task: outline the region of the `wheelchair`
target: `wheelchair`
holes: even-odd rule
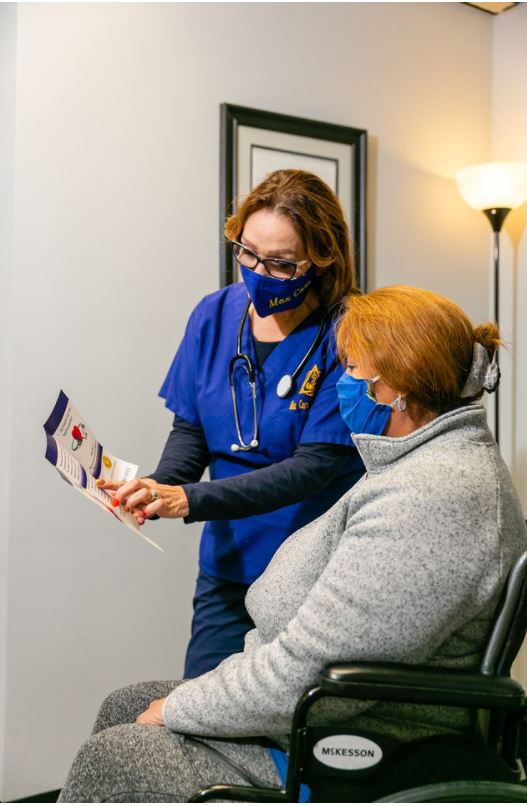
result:
[[[511,667],[527,632],[527,555],[525,551],[510,570],[479,670],[475,673],[408,664],[339,662],[326,666],[315,685],[304,690],[293,715],[286,780],[282,788],[217,784],[201,789],[193,795],[189,802],[202,802],[214,799],[254,802],[299,802],[301,783],[309,785],[311,802],[527,802],[527,787],[519,782],[525,777],[518,755],[519,728],[527,709],[524,689],[510,677]],[[445,734],[404,742],[390,737],[337,724],[309,725],[308,715],[314,704],[326,698],[335,698],[477,709],[477,726],[471,735]]]

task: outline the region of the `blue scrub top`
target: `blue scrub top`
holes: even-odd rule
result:
[[[237,333],[248,297],[244,283],[230,285],[206,297],[196,306],[190,317],[185,334],[159,394],[169,409],[180,417],[203,428],[211,457],[210,479],[223,479],[262,468],[289,458],[300,443],[331,443],[350,447],[350,458],[325,490],[300,502],[268,513],[232,520],[217,520],[205,523],[200,549],[200,565],[207,573],[226,580],[250,584],[261,574],[280,545],[291,533],[324,513],[351,487],[365,470],[340,413],[335,385],[343,370],[336,353],[333,321],[326,322],[322,339],[297,378],[294,393],[282,400],[276,394],[276,386],[283,374],[293,372],[315,339],[323,314],[320,309],[310,315],[274,349],[261,368],[257,366],[249,320],[245,325],[242,340],[242,352],[249,355],[255,369],[257,389],[258,447],[249,451],[231,452],[231,444],[238,443],[229,380],[229,362],[236,353]],[[239,416],[244,442],[249,443],[253,433],[252,397],[247,375],[238,363],[235,378]]]

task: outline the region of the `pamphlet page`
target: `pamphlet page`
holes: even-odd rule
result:
[[[120,459],[107,450],[98,441],[82,416],[62,390],[52,411],[44,426],[47,442],[45,457],[56,469],[64,480],[80,493],[126,526],[137,535],[160,551],[164,550],[139,530],[134,517],[121,506],[112,507],[112,493],[96,487],[96,480],[101,478],[107,481],[128,481],[136,477],[138,466]]]

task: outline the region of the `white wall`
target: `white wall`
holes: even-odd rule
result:
[[[8,380],[11,442],[8,541],[9,548],[6,716],[0,727],[7,739],[1,796],[4,801],[58,787],[106,692],[129,681],[178,676],[187,635],[199,528],[167,523],[146,527],[167,548],[164,558],[141,544],[67,489],[44,460],[42,425],[61,385],[75,401],[101,440],[120,456],[139,462],[144,473],[154,465],[171,420],[155,395],[194,302],[218,285],[219,104],[223,101],[369,129],[370,137],[370,285],[409,281],[454,296],[477,321],[487,317],[488,225],[461,201],[452,178],[459,166],[490,158],[492,18],[460,4],[243,4],[21,5],[18,10],[16,125],[15,256],[10,314],[12,370]],[[4,30],[14,48],[13,25]]]
[[[515,437],[511,464],[524,507],[527,512],[527,422],[524,414],[527,409],[527,322],[523,314],[527,306],[527,203],[510,213],[504,225],[504,231],[501,239],[503,251],[503,277],[507,291],[503,315],[510,328],[507,335],[512,343],[508,389],[512,389],[515,394],[509,394],[509,407],[506,412],[507,417],[514,427]],[[527,73],[527,5],[519,4],[511,13],[502,15],[495,21],[493,35],[493,81],[492,158],[496,160],[515,160],[527,162],[527,86],[524,78]]]
[[[501,238],[502,250],[501,277],[505,292],[501,313],[502,321],[506,323],[505,336],[512,346],[508,353],[503,353],[504,364],[503,381],[501,385],[504,402],[501,425],[515,436],[508,442],[508,457],[514,480],[522,501],[524,511],[527,515],[527,420],[525,416],[527,409],[527,320],[524,313],[527,308],[527,203],[510,213],[505,223]],[[527,161],[527,87],[524,79],[527,74],[527,5],[519,4],[510,12],[495,18],[493,29],[492,159]],[[525,645],[515,665],[514,674],[527,687],[527,645]]]
[[[13,252],[13,204],[15,161],[15,100],[16,78],[16,30],[17,12],[16,5],[0,5],[0,12],[0,376],[2,380],[0,399],[0,422],[3,426],[0,431],[0,782],[3,778],[5,735],[4,730],[5,720],[7,616],[7,602],[9,511],[10,466],[9,459],[10,438],[8,425],[11,413],[11,322],[9,317]]]

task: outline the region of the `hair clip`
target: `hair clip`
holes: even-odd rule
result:
[[[475,341],[473,351],[473,359],[470,371],[465,384],[460,394],[460,398],[467,398],[475,396],[483,389],[489,392],[494,392],[498,385],[500,377],[500,371],[497,360],[497,351],[495,350],[491,361],[489,358],[487,350],[481,343]]]

